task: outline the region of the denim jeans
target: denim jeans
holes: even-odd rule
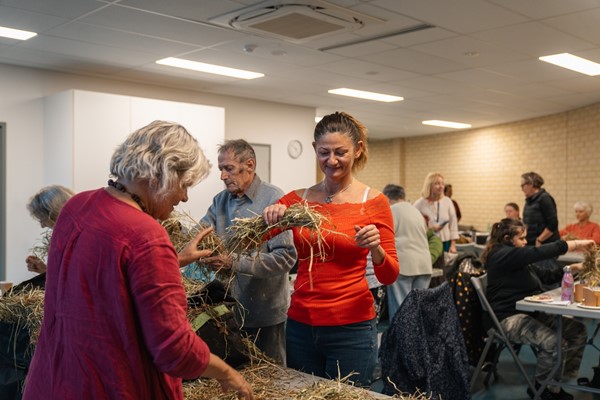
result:
[[[370,386],[377,359],[377,331],[375,319],[352,324],[337,326],[311,326],[288,319],[286,329],[287,366],[316,376],[334,379],[347,377],[358,386]]]

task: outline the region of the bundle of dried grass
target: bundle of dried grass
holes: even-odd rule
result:
[[[169,218],[161,222],[177,252],[179,252],[201,231],[209,227],[195,220],[192,216],[187,213],[173,211]],[[215,271],[209,266],[199,260],[188,266],[188,274],[195,277],[200,280],[208,282],[214,278],[216,273],[218,279],[224,281],[230,280],[232,274],[228,271]],[[213,231],[204,237],[198,244],[198,249],[203,250],[214,250],[210,256],[227,255],[228,253],[220,237]]]
[[[580,280],[590,286],[600,286],[600,248],[596,245],[591,248],[590,250],[585,253],[584,258],[582,269],[579,272]]]
[[[276,223],[268,226],[261,215],[249,218],[237,218],[232,220],[233,224],[227,228],[227,238],[225,242],[225,246],[230,252],[240,254],[251,254],[259,249],[262,245],[269,237],[269,233],[274,229],[282,231],[295,227],[305,228],[314,232],[316,240],[319,244],[320,254],[323,255],[324,224],[332,225],[327,218],[316,210],[314,206],[310,206],[305,203],[296,203],[287,208],[282,219]]]
[[[48,251],[52,233],[52,229],[45,229],[41,234],[40,238],[30,250],[31,254],[37,257],[42,260],[46,260],[48,255]]]
[[[171,240],[177,252],[180,252],[187,244],[191,240],[201,231],[209,227],[197,221],[189,214],[185,212],[181,212],[173,211],[168,219],[161,221],[162,225],[168,233]],[[222,241],[216,233],[212,232],[204,237],[202,241],[198,244],[198,249],[205,250],[214,250],[213,255],[227,254]]]
[[[37,343],[43,318],[44,294],[44,290],[33,288],[34,289],[25,290],[14,293],[10,292],[0,298],[0,321],[15,324],[16,328],[24,327],[29,331],[30,341],[33,346]]]

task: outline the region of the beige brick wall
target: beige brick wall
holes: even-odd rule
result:
[[[546,182],[544,187],[556,199],[560,228],[575,221],[572,204],[579,200],[590,202],[597,208],[591,219],[600,223],[600,168],[598,164],[600,145],[600,103],[591,106],[545,117],[478,129],[434,135],[376,141],[369,143],[370,157],[367,167],[359,174],[359,178],[370,186],[380,189],[387,183],[402,184],[406,189],[408,198],[413,201],[419,198],[425,176],[430,172],[442,172],[447,183],[452,183],[454,193],[453,197],[460,205],[463,217],[460,224],[475,226],[478,230],[485,230],[488,225],[504,217],[503,207],[506,202],[515,202],[523,208],[524,196],[520,189],[520,174],[530,171],[538,172]]]

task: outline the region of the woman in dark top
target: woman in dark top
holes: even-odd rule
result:
[[[490,238],[481,257],[488,271],[487,297],[491,306],[510,340],[515,343],[527,344],[537,347],[536,386],[547,377],[556,361],[556,316],[543,313],[526,313],[516,310],[516,302],[528,296],[542,293],[542,284],[560,280],[561,275],[534,263],[563,254],[570,250],[580,249],[593,245],[593,240],[556,241],[536,247],[526,245],[527,230],[522,221],[506,218],[493,225]],[[584,324],[571,318],[563,318],[563,338],[570,350],[565,353],[564,373],[559,372],[553,377],[559,381],[561,376],[572,377],[577,375],[587,337],[587,331]],[[548,387],[542,394],[542,399],[574,399],[571,395],[565,392],[559,387]],[[528,389],[529,396],[533,397],[533,393]],[[581,266],[573,265],[574,270]]]
[[[558,222],[556,204],[552,196],[543,188],[544,180],[540,175],[535,172],[528,172],[521,175],[521,188],[524,193],[526,198],[523,213],[523,221],[527,227],[527,245],[537,246],[559,240]]]

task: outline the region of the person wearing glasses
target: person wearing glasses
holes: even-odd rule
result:
[[[558,227],[558,221],[556,203],[553,197],[543,188],[544,180],[537,172],[528,172],[521,175],[521,189],[525,196],[525,205],[523,211],[523,221],[527,227],[527,244],[538,247],[543,244],[552,242],[560,239]]]

